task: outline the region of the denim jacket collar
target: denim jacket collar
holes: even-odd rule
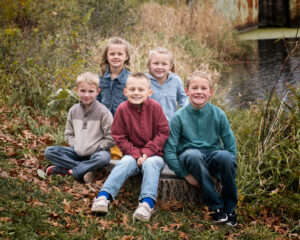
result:
[[[124,79],[126,74],[128,73],[128,70],[125,68],[123,68],[120,74],[114,79],[111,79],[111,76],[110,71],[108,68],[107,70],[103,76],[103,78],[107,78],[111,80],[115,80],[116,79],[119,83],[122,83],[120,79]]]

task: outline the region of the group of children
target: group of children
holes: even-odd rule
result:
[[[212,217],[215,222],[224,222],[234,227],[237,223],[235,209],[237,202],[237,191],[235,182],[236,168],[236,148],[235,139],[226,116],[222,110],[207,101],[213,92],[211,77],[207,73],[199,71],[194,72],[187,80],[187,84],[184,90],[181,78],[175,73],[175,67],[172,54],[164,48],[158,48],[150,52],[147,64],[150,73],[129,73],[130,64],[129,45],[125,40],[116,37],[109,40],[104,50],[100,65],[100,84],[98,75],[88,72],[78,75],[76,91],[80,101],[69,110],[66,126],[65,137],[70,147],[55,146],[46,148],[45,157],[52,162],[53,166],[48,167],[46,171],[47,175],[71,175],[88,183],[92,182],[98,171],[110,162],[110,149],[116,144],[124,155],[112,170],[92,204],[91,211],[97,213],[108,213],[110,202],[115,199],[124,182],[128,178],[141,172],[143,176],[138,206],[132,217],[141,221],[149,221],[156,199],[160,173],[164,167],[164,160],[177,175],[202,191],[202,196],[212,213]],[[212,177],[216,176],[222,184],[221,195],[216,191]]]

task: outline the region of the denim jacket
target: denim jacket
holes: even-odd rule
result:
[[[118,77],[112,80],[111,77],[109,69],[106,71],[104,75],[100,78],[100,82],[99,86],[100,88],[100,92],[98,96],[97,95],[97,100],[106,106],[110,111],[113,115],[114,115],[120,103],[127,100],[123,92],[123,90],[126,84],[127,78],[129,76],[130,72],[126,69],[124,68]]]
[[[161,107],[162,107],[168,121],[169,123],[174,113],[178,110],[177,103],[181,107],[185,106],[188,102],[188,98],[186,94],[185,93],[183,84],[181,79],[177,74],[173,73],[169,73],[168,76],[167,80],[161,85],[160,84],[150,73],[146,73],[146,75],[150,78],[151,82],[151,87],[153,91],[153,93],[151,97],[150,98],[155,100],[160,103]]]

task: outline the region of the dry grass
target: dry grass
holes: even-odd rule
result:
[[[191,73],[197,69],[210,72],[215,82],[219,80],[219,74],[215,69],[221,70],[224,61],[233,58],[240,49],[238,46],[238,41],[234,36],[234,29],[230,22],[226,22],[220,13],[216,12],[214,8],[209,3],[194,6],[192,12],[189,7],[183,4],[176,7],[176,8],[169,5],[162,5],[155,3],[144,3],[139,9],[141,18],[139,23],[134,27],[134,32],[127,35],[126,38],[132,45],[131,58],[132,56],[131,71],[138,71],[147,72],[146,62],[150,50],[159,46],[164,47],[173,53],[175,61],[176,71],[183,80]],[[106,41],[99,40],[95,49],[97,53],[94,60],[95,63],[99,62],[99,58]]]

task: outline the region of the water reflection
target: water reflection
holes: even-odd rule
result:
[[[257,61],[240,64],[236,64],[232,65],[232,71],[223,73],[220,83],[221,87],[226,87],[230,82],[232,85],[225,97],[226,101],[230,106],[235,107],[238,105],[247,106],[250,102],[254,102],[259,98],[266,99],[270,92],[275,82],[279,78],[283,63],[285,59],[294,46],[294,40],[288,40],[286,45],[282,40],[278,41],[272,40],[258,40],[253,43],[257,45],[255,53],[257,56]],[[278,94],[287,90],[285,84],[295,84],[300,82],[300,67],[298,66],[296,70],[292,71],[300,61],[300,49],[298,48],[296,52],[290,58],[287,62],[283,70],[283,72],[278,82],[277,89]]]

